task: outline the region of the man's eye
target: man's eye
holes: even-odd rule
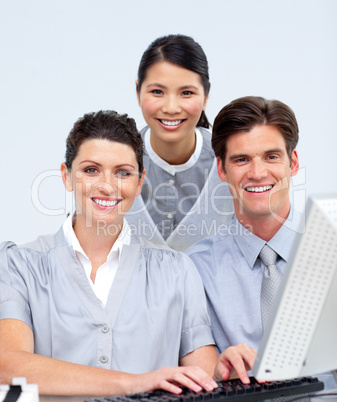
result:
[[[99,171],[95,168],[91,167],[87,168],[83,171],[86,173],[96,173]]]
[[[269,155],[267,158],[270,160],[274,160],[277,159],[277,155]]]
[[[240,158],[235,161],[238,163],[242,163],[246,161],[246,158]]]

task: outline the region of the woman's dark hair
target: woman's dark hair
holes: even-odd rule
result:
[[[189,36],[179,35],[170,35],[158,38],[152,42],[143,54],[138,69],[138,75],[137,92],[140,92],[141,86],[146,77],[148,69],[155,64],[161,61],[166,61],[197,73],[200,77],[204,90],[205,96],[208,96],[210,88],[208,65],[207,58],[201,46],[190,37]],[[197,125],[202,127],[209,128],[210,125],[204,111],[202,112]]]
[[[86,114],[76,121],[66,140],[66,148],[65,161],[68,171],[71,171],[72,164],[78,153],[80,146],[84,141],[94,139],[104,139],[128,145],[134,150],[138,164],[140,177],[143,172],[143,141],[141,136],[136,127],[135,121],[126,114],[118,114],[116,111],[100,111]]]
[[[214,121],[212,133],[212,146],[216,156],[221,158],[224,166],[227,148],[227,141],[230,136],[240,132],[248,132],[258,125],[268,125],[276,127],[284,138],[288,155],[291,163],[292,157],[292,153],[298,143],[299,135],[299,130],[295,115],[290,107],[278,100],[267,100],[261,97],[249,96],[234,100],[223,108],[218,114]]]

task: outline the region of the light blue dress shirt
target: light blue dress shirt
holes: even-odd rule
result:
[[[257,349],[262,338],[263,330],[261,318],[260,297],[264,266],[259,256],[260,251],[266,242],[249,231],[235,218],[219,227],[219,234],[205,239],[195,244],[186,251],[195,264],[202,278],[207,296],[213,333],[219,353],[228,347],[239,343],[244,342],[250,347]],[[292,245],[296,237],[302,230],[302,219],[299,213],[291,209],[287,220],[275,235],[267,244],[278,253],[277,266],[282,274],[289,257]]]

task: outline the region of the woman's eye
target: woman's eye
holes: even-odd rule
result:
[[[99,171],[95,168],[91,167],[87,168],[83,171],[86,173],[90,173],[88,174],[92,173],[96,173]]]
[[[193,92],[191,91],[185,90],[187,91],[183,91],[182,94],[184,96],[188,96],[193,95]]]
[[[122,169],[117,171],[117,175],[121,176],[122,177],[127,177],[131,175],[131,173],[127,170]]]
[[[160,95],[163,94],[162,90],[156,89],[152,90],[151,92],[156,95]]]

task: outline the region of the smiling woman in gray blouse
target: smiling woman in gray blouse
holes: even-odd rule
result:
[[[218,176],[215,158],[211,143],[211,134],[208,129],[210,125],[204,111],[209,97],[210,85],[207,58],[201,46],[190,37],[183,35],[169,35],[158,38],[151,43],[142,56],[139,66],[136,87],[138,102],[147,125],[141,132],[145,145],[144,164],[146,171],[146,176],[141,193],[136,199],[128,215],[128,221],[138,235],[149,239],[157,244],[164,244],[176,250],[183,251],[198,240],[216,233],[218,228],[233,216],[234,211],[232,199],[227,183],[221,181]]]
[[[211,377],[217,359],[201,280],[189,257],[166,247],[154,246],[146,240],[134,237],[124,217],[140,192],[144,176],[142,139],[132,118],[110,111],[102,111],[85,115],[76,122],[67,139],[66,158],[60,169],[66,190],[75,192],[76,212],[70,216],[55,235],[43,236],[30,243],[19,246],[11,242],[2,243],[0,251],[0,383],[9,383],[13,377],[24,376],[31,383],[37,383],[41,394],[76,395],[104,395],[137,392],[158,388],[180,393],[180,384],[197,391],[202,388],[213,389],[216,385]]]

